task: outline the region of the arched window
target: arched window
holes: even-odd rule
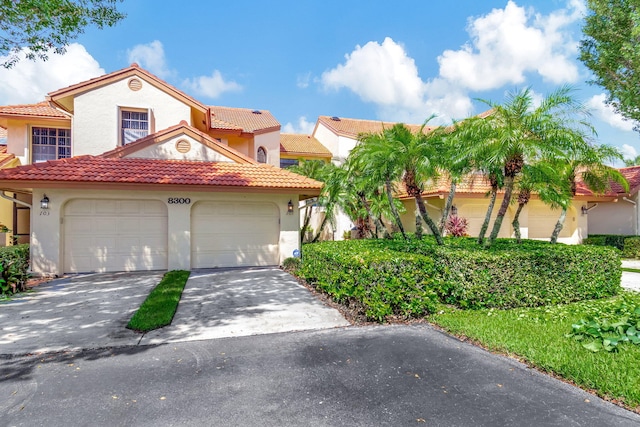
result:
[[[266,163],[267,161],[267,152],[265,148],[261,146],[261,147],[258,148],[257,153],[257,161],[260,163]]]

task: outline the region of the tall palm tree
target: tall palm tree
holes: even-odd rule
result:
[[[392,219],[397,228],[401,231],[404,239],[406,239],[406,235],[393,194],[395,191],[395,185],[401,174],[397,164],[390,162],[387,156],[393,150],[391,138],[392,136],[388,129],[384,129],[379,133],[375,133],[361,134],[358,138],[359,142],[349,154],[349,160],[352,166],[360,171],[374,183],[380,183],[384,189]]]
[[[297,165],[290,166],[289,170],[293,172],[319,181],[324,182],[328,179],[330,172],[331,166],[325,162],[320,160],[310,160],[300,159]],[[308,203],[305,207],[303,219],[303,224],[301,227],[301,240],[304,241],[306,233],[309,228],[313,210],[312,205]]]
[[[604,164],[606,161],[621,160],[622,156],[618,149],[607,145],[593,146],[583,140],[579,140],[565,152],[565,157],[560,160],[558,167],[559,175],[564,181],[569,191],[565,192],[566,196],[561,205],[562,211],[551,236],[550,242],[555,244],[564,224],[571,198],[575,197],[577,191],[578,181],[582,181],[590,190],[596,193],[602,193],[609,189],[612,182],[617,182],[628,192],[629,185],[623,175],[616,169]]]
[[[640,155],[639,155],[632,159],[625,159],[623,160],[626,167],[630,167],[640,165]]]
[[[389,138],[392,143],[388,151],[387,161],[395,165],[394,170],[402,171],[402,181],[409,196],[414,197],[416,204],[422,218],[431,231],[439,245],[443,244],[442,236],[437,225],[429,215],[422,194],[425,184],[438,178],[438,157],[442,149],[442,133],[436,130],[425,132],[425,127],[433,116],[426,120],[418,132],[414,133],[403,124],[396,124],[389,131]]]
[[[476,159],[483,155],[488,162],[494,165],[501,165],[504,184],[504,196],[494,222],[487,246],[493,244],[498,234],[510,203],[517,177],[521,174],[525,163],[535,163],[536,159],[559,157],[562,153],[578,136],[582,137],[582,128],[590,126],[584,119],[588,113],[583,105],[577,102],[572,95],[573,90],[568,86],[564,86],[545,97],[537,108],[534,104],[532,93],[529,88],[516,93],[509,93],[504,104],[496,104],[489,101],[483,101],[492,108],[492,113],[484,119],[483,132],[487,137],[472,152],[472,157]]]

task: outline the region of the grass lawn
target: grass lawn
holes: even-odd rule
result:
[[[618,320],[640,305],[640,292],[624,292],[618,296],[601,300],[584,301],[567,305],[505,310],[461,310],[446,308],[429,317],[430,321],[456,335],[467,337],[491,350],[516,356],[544,371],[555,373],[564,378],[607,399],[618,401],[636,412],[640,412],[640,346],[629,343],[620,343],[617,352],[598,351],[594,353],[583,347],[590,339],[579,341],[565,335],[572,333],[572,325],[591,316],[601,319]]]
[[[175,270],[166,273],[160,283],[154,288],[128,323],[127,328],[142,332],[147,332],[170,324],[177,309],[185,285],[190,274],[190,271]]]
[[[640,273],[640,269],[628,268],[624,268],[623,266],[622,271],[638,273]]]

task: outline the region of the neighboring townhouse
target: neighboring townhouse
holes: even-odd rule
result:
[[[318,196],[322,183],[280,169],[280,125],[268,111],[224,107],[206,106],[134,64],[129,67],[52,92],[44,103],[20,106],[0,107],[0,126],[7,129],[6,150],[21,162],[22,166],[0,170],[0,190],[16,204],[29,207],[32,270],[37,274],[58,275],[62,273],[207,268],[215,267],[277,265],[299,248],[298,201]]]
[[[280,167],[285,168],[298,164],[300,159],[307,160],[317,160],[326,162],[330,162],[333,156],[331,152],[312,135],[298,134],[280,133]]]
[[[590,234],[622,234],[637,235],[639,227],[638,202],[638,190],[640,186],[640,167],[620,169],[630,183],[631,188],[629,193],[624,193],[621,187],[614,184],[606,195],[595,195],[582,184],[578,184],[578,191],[568,210],[564,226],[557,241],[572,244],[579,243]],[[395,123],[324,116],[320,116],[314,129],[313,136],[332,152],[332,162],[341,165],[358,142],[358,135],[365,133],[380,133],[383,129],[392,127]],[[473,237],[478,235],[488,209],[490,185],[481,175],[475,175],[458,185],[454,201],[454,212],[468,220],[468,234]],[[525,238],[538,239],[549,239],[560,215],[560,210],[553,210],[543,203],[534,194],[521,213],[519,219],[521,236]],[[449,192],[449,182],[441,179],[423,193],[429,215],[438,222],[441,217],[445,202]],[[416,225],[416,208],[414,199],[404,194],[404,189],[399,186],[397,195],[405,207],[405,212],[401,217],[403,225],[407,231],[414,232]],[[346,215],[339,213],[336,219],[336,227],[328,234],[338,240],[354,225]],[[511,223],[518,205],[512,204],[508,209],[502,224],[499,237],[510,237],[514,235]],[[500,191],[493,213],[489,233],[497,214],[503,193]],[[418,132],[422,125],[410,124],[408,127],[414,132]],[[422,222],[423,231],[429,233],[428,227]],[[434,128],[425,126],[424,131],[428,131]],[[314,224],[320,222],[315,218]]]

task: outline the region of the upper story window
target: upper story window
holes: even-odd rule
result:
[[[299,162],[297,159],[291,159],[281,158],[280,161],[280,168],[287,168],[292,166],[296,166],[300,163]]]
[[[45,161],[71,157],[71,129],[32,127],[32,163],[44,162]]]
[[[146,110],[131,110],[121,109],[121,143],[124,145],[135,141],[148,135],[150,127],[149,124],[149,112]]]
[[[265,148],[263,147],[259,147],[257,151],[257,161],[260,163],[266,163],[267,161],[267,152]]]

